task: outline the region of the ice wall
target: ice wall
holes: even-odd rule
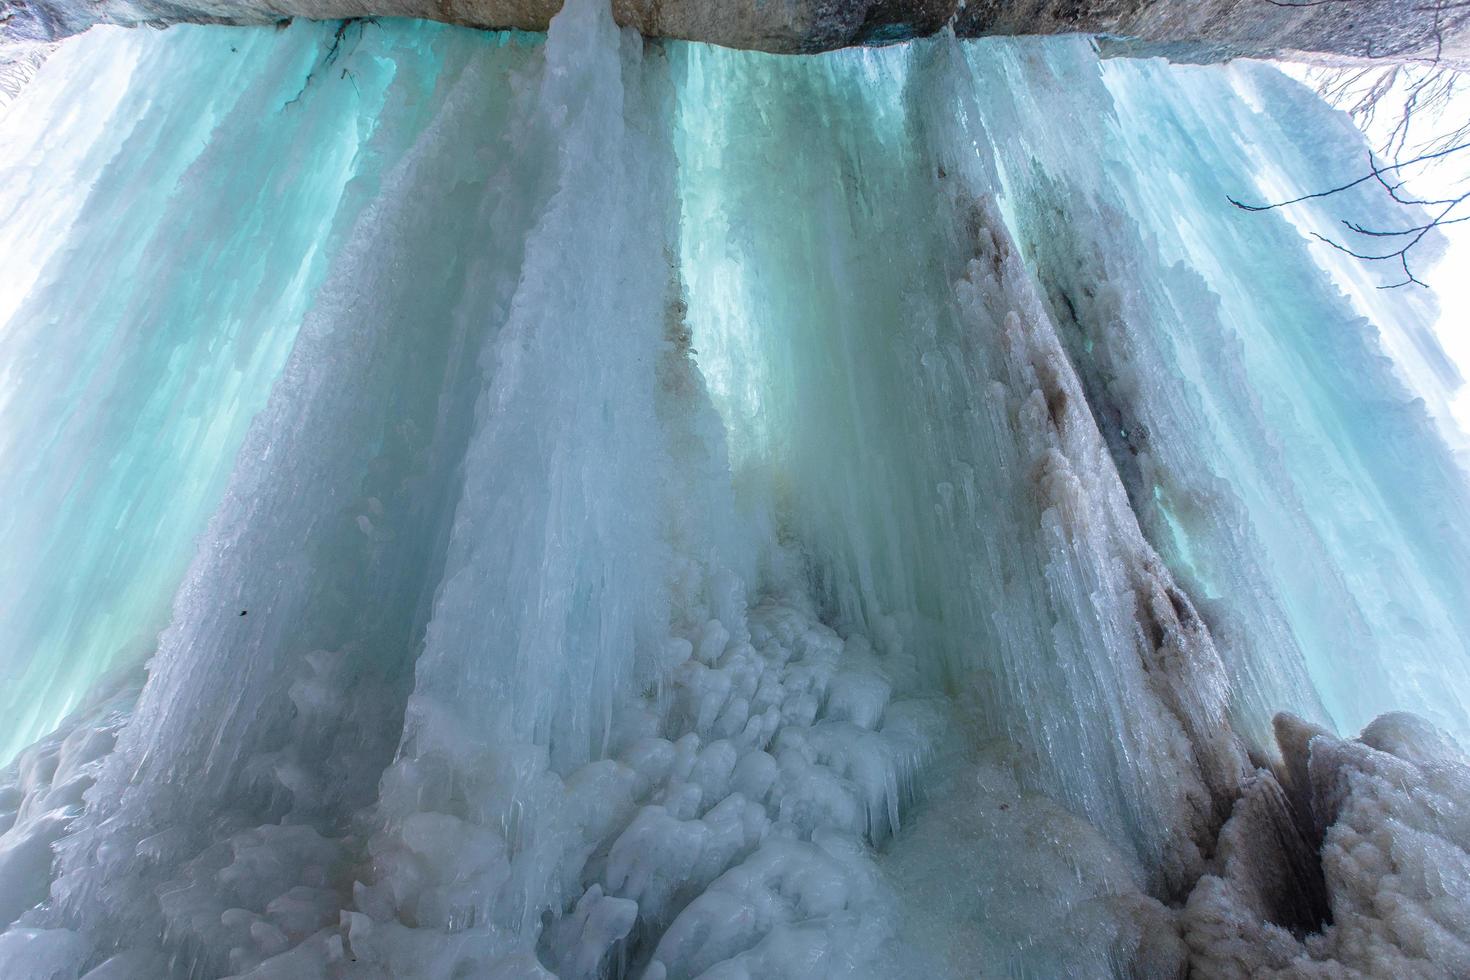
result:
[[[0,753],[7,758],[55,725],[111,667],[138,664],[151,650],[199,532],[215,508],[245,431],[280,369],[334,244],[332,223],[349,182],[363,164],[355,154],[362,133],[373,128],[384,98],[383,77],[285,108],[320,54],[304,45],[282,45],[266,34],[193,34],[173,44],[147,45],[111,29],[84,44],[66,46],[56,66],[4,120],[6,153],[0,202],[7,287],[0,302],[3,385],[0,431],[4,598],[0,605],[3,636]],[[146,77],[178,79],[178,99],[160,107]],[[215,85],[223,65],[240,70],[240,85]]]
[[[1213,786],[1233,785],[1240,760],[1213,745],[1224,731],[1225,691],[1218,658],[1189,603],[1143,541],[1040,299],[993,202],[988,162],[972,153],[974,135],[952,126],[955,73],[965,70],[955,49],[938,45],[896,65],[883,56],[822,63],[755,62],[702,48],[688,51],[698,97],[687,104],[694,118],[707,101],[728,106],[711,128],[686,119],[685,200],[705,210],[687,216],[685,243],[695,343],[711,366],[717,399],[758,418],[763,447],[752,449],[786,522],[806,535],[828,616],[879,637],[887,654],[911,663],[919,681],[966,697],[980,737],[1008,737],[1033,747],[1046,785],[1137,849],[1162,878],[1181,876],[1198,860],[1191,823],[1210,824]],[[744,303],[730,302],[703,278],[726,277],[731,265],[759,289]],[[1147,772],[1179,772],[1169,787],[1149,786]],[[775,377],[747,380],[741,366],[752,362]],[[786,175],[773,189],[768,175],[780,159]],[[1144,673],[1158,668],[1162,700]],[[754,342],[753,356],[729,353]],[[758,125],[771,135],[742,138]],[[1064,718],[1053,706],[1080,706]]]
[[[1381,337],[1431,356],[1428,304],[1390,301],[1313,254],[1301,230],[1332,215],[1242,214],[1225,197],[1272,197],[1293,174],[1340,167],[1359,147],[1345,122],[1266,68],[1191,70],[1098,59],[1085,41],[931,43],[792,59],[646,42],[581,0],[541,39],[387,22],[89,35],[61,47],[5,115],[5,260],[20,284],[0,308],[0,449],[9,548],[0,562],[14,762],[0,785],[0,972],[9,977],[651,977],[1247,975],[1341,970],[1451,977],[1466,963],[1470,783],[1458,748],[1470,686],[1467,483]]]
[[[1434,310],[1417,291],[1388,298],[1374,287],[1397,280],[1386,267],[1343,270],[1329,247],[1303,245],[1302,230],[1335,231],[1345,213],[1366,214],[1397,228],[1396,206],[1373,192],[1291,213],[1297,224],[1252,222],[1235,210],[1199,206],[1251,185],[1263,200],[1287,187],[1352,180],[1363,156],[1360,137],[1341,115],[1323,115],[1311,94],[1271,69],[1241,65],[1228,72],[1238,99],[1210,99],[1195,86],[1219,83],[1212,73],[1155,66],[1103,71],[1100,95],[1116,107],[1115,140],[1092,155],[1052,143],[1048,150],[1068,176],[1037,180],[1034,158],[1002,145],[1020,233],[1047,288],[1064,338],[1145,528],[1203,607],[1235,673],[1238,723],[1257,732],[1273,710],[1311,711],[1312,691],[1343,732],[1358,731],[1378,714],[1408,704],[1461,737],[1466,734],[1467,550],[1461,524],[1467,486],[1417,392],[1407,387],[1386,354],[1433,323]],[[1319,264],[1351,277],[1358,303],[1319,272]],[[1056,72],[1056,85],[1086,84],[1069,71]],[[1161,174],[1153,163],[1161,152],[1179,163]]]

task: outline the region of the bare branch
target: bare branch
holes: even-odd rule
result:
[[[1389,186],[1382,175],[1419,163],[1440,159],[1470,148],[1470,141],[1449,148],[1421,155],[1380,168],[1370,159],[1370,173],[1350,182],[1326,190],[1271,204],[1257,205],[1246,204],[1232,197],[1227,198],[1234,206],[1242,210],[1254,212],[1271,210],[1338,194],[1374,180],[1384,185],[1398,203],[1412,203],[1398,199],[1394,188],[1402,185]]]
[[[1342,224],[1350,230],[1360,235],[1375,237],[1395,237],[1407,235],[1434,227],[1442,227],[1459,223],[1470,220],[1470,216],[1462,216],[1462,217],[1434,222],[1416,226],[1406,229],[1390,231],[1367,229],[1351,221],[1343,220]]]
[[[1418,16],[1395,36],[1396,52],[1376,51],[1369,37],[1366,56],[1394,60],[1386,64],[1312,71],[1312,81],[1323,100],[1348,112],[1361,132],[1376,134],[1376,152],[1369,151],[1366,172],[1353,180],[1286,200],[1250,204],[1231,197],[1231,205],[1248,212],[1268,211],[1341,195],[1367,184],[1376,184],[1394,204],[1411,210],[1404,221],[1388,221],[1381,226],[1347,218],[1338,219],[1348,238],[1341,241],[1313,232],[1313,238],[1361,261],[1396,263],[1403,279],[1380,289],[1424,284],[1411,269],[1410,254],[1435,229],[1470,221],[1470,214],[1456,213],[1470,197],[1466,179],[1441,181],[1440,196],[1413,194],[1406,185],[1424,186],[1425,175],[1447,163],[1464,167],[1465,158],[1450,159],[1470,147],[1470,117],[1459,102],[1466,85],[1466,76],[1442,62],[1446,35],[1470,25],[1470,0],[1422,0],[1406,12]],[[1372,0],[1263,0],[1276,7],[1311,8]],[[1365,240],[1360,246],[1352,244],[1354,236]],[[1449,126],[1442,120],[1449,113]]]

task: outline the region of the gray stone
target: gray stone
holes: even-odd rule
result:
[[[1458,65],[1470,65],[1470,6],[1455,0],[938,0],[611,0],[617,20],[651,37],[678,38],[778,53],[808,53],[855,45],[889,43],[933,34],[949,26],[960,36],[1084,33],[1099,35],[1106,54],[1161,55],[1182,61],[1211,62],[1237,57],[1293,57],[1338,62],[1362,59],[1439,60]],[[327,20],[364,17],[416,17],[481,28],[545,29],[561,0],[0,0],[0,35],[9,40],[48,41],[84,30],[95,23],[160,26],[178,22],[266,24],[295,16]]]

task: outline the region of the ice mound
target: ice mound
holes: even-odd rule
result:
[[[1222,835],[1217,872],[1201,879],[1182,914],[1193,967],[1212,977],[1457,977],[1470,971],[1470,759],[1446,734],[1414,715],[1398,713],[1380,716],[1355,740],[1345,740],[1285,714],[1276,723],[1283,756],[1280,781],[1264,771],[1243,797]]]
[[[848,757],[813,758],[809,745],[841,727],[831,655],[845,644],[793,607],[768,601],[751,612],[753,644],[728,644],[711,665],[690,656],[666,696],[677,737],[645,736],[560,781],[558,809],[586,831],[565,856],[567,907],[548,912],[537,948],[479,918],[515,873],[503,835],[444,814],[417,812],[370,842],[369,880],[322,889],[352,842],[325,840],[308,828],[267,826],[237,834],[215,858],[199,857],[163,893],[171,932],[229,951],[232,974],[260,977],[326,976],[333,963],[357,976],[521,975],[526,968],[579,978],[646,966],[645,976],[799,976],[814,963],[834,973],[866,975],[900,942],[921,952],[938,975],[964,975],[967,963],[1002,960],[1025,975],[1094,974],[1118,970],[1167,977],[1187,968],[1206,976],[1457,976],[1465,960],[1470,899],[1470,767],[1454,741],[1413,715],[1386,715],[1348,742],[1283,715],[1281,777],[1263,769],[1246,782],[1210,867],[1180,909],[1148,896],[1143,871],[1086,822],[1015,782],[1016,759],[994,746],[938,782],[918,817],[876,863],[872,845],[888,841],[892,816],[907,811],[911,784],[947,722],[932,700],[886,702],[869,746],[844,739]],[[0,846],[13,855],[56,828],[36,812],[89,761],[78,748],[107,729],[90,719],[28,753],[5,797],[30,819],[9,829]],[[8,931],[1,947],[15,976],[74,977],[86,946],[74,933],[25,927]],[[699,723],[697,706],[720,690],[721,710],[746,697],[777,713],[796,704],[798,719],[721,738],[715,722]],[[88,977],[142,977],[161,954],[138,949],[109,959]],[[50,860],[33,867],[6,857],[6,895],[44,889]],[[51,785],[37,777],[50,752],[64,759]],[[872,778],[852,778],[852,753],[865,758]],[[802,721],[814,694],[821,714]]]
[[[94,783],[103,760],[113,749],[119,729],[128,721],[141,679],[132,676],[110,685],[118,690],[76,710],[63,727],[23,751],[6,771],[0,772],[0,922],[7,925],[47,898],[54,860],[52,848],[85,808],[84,794]],[[11,940],[17,947],[31,945],[20,940]]]
[[[923,967],[936,975],[967,976],[975,963],[1001,963],[1010,975],[1250,978],[1459,977],[1470,968],[1470,772],[1465,753],[1445,734],[1415,715],[1382,715],[1355,740],[1341,739],[1286,714],[1278,718],[1282,759],[1277,769],[1260,769],[1241,784],[1230,820],[1223,826],[1206,869],[1182,903],[1164,903],[1149,894],[1143,869],[1082,819],[1015,782],[1013,748],[992,744],[954,769],[879,862],[905,913],[902,931],[909,943],[928,954]]]
[[[422,811],[390,816],[388,830],[370,842],[377,877],[355,889],[358,908],[349,925],[348,948],[361,962],[380,963],[394,976],[497,975],[525,957],[513,922],[497,921],[527,882],[552,874],[557,903],[524,915],[551,915],[539,941],[540,961],[561,978],[597,977],[615,968],[658,977],[797,975],[794,963],[863,959],[892,937],[891,914],[870,852],[896,829],[944,717],[930,701],[889,701],[888,683],[861,636],[845,641],[795,605],[768,600],[751,609],[749,623],[710,620],[690,635],[671,638],[668,649],[687,658],[673,668],[667,690],[651,691],[633,713],[666,720],[644,732],[628,731],[605,760],[591,762],[561,778],[547,768],[544,754],[522,753],[505,774],[522,785],[534,784],[543,826],[488,825],[470,816],[483,805],[465,799],[456,814]],[[405,761],[385,776],[386,785],[410,785],[416,780]],[[412,801],[391,793],[386,808]],[[859,651],[848,664],[844,647]]]
[[[873,854],[903,824],[923,768],[948,724],[943,706],[932,699],[893,700],[882,663],[863,636],[840,637],[800,605],[767,598],[730,627],[715,619],[667,643],[676,663],[666,689],[648,691],[641,707],[647,731],[629,730],[608,756],[558,777],[542,752],[522,751],[505,774],[521,785],[536,784],[541,828],[476,821],[472,801],[462,800],[459,815],[411,808],[412,762],[402,761],[385,774],[383,802],[359,821],[386,825],[367,840],[324,836],[310,825],[285,823],[243,828],[208,846],[155,887],[166,932],[201,964],[222,963],[223,975],[257,978],[327,976],[344,969],[360,977],[519,976],[534,963],[567,980],[630,971],[654,978],[807,976],[810,969],[860,974],[898,935],[891,896]],[[12,824],[0,839],[0,880],[10,922],[44,898],[53,873],[51,846],[83,809],[83,792],[137,693],[134,688],[23,754],[1,796]],[[9,978],[81,977],[88,944],[72,931],[21,925],[0,938]],[[526,912],[545,928],[525,929],[502,918],[508,893],[548,873],[556,879],[555,902]],[[164,954],[147,947],[118,952],[84,976],[142,977]],[[137,858],[158,860],[179,843],[144,839]]]
[[[506,924],[494,920],[504,895],[539,873],[532,862],[554,865],[560,898],[550,919],[539,943],[540,959],[560,977],[597,977],[614,967],[656,977],[783,976],[798,962],[857,958],[892,939],[882,887],[869,850],[897,827],[938,727],[938,710],[926,701],[888,701],[888,682],[871,656],[845,663],[844,646],[864,649],[861,637],[845,642],[798,607],[767,600],[751,610],[749,624],[713,621],[668,643],[673,654],[684,654],[666,691],[648,692],[641,713],[667,718],[646,732],[629,731],[607,757],[558,778],[530,753],[521,759],[513,779],[537,783],[538,808],[565,831],[554,852],[537,844],[548,828],[487,827],[455,815],[419,812],[389,821],[391,830],[371,842],[379,879],[359,889],[359,906],[376,914],[353,918],[350,948],[362,961],[381,961],[392,976],[448,976],[509,970],[525,950],[506,951]],[[865,728],[850,721],[850,689],[866,685],[880,693],[863,701]],[[431,968],[397,951],[439,950]],[[798,944],[807,958],[787,959],[780,951]]]

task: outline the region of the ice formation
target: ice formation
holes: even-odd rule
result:
[[[92,33],[59,46],[0,119],[0,247],[11,286],[0,299],[0,615],[6,769],[0,780],[0,975],[27,980],[249,978],[1107,976],[1460,976],[1470,972],[1470,672],[1470,492],[1434,416],[1453,377],[1429,334],[1430,301],[1381,294],[1304,237],[1334,212],[1248,215],[1223,203],[1352,166],[1362,143],[1345,120],[1266,66],[1195,69],[1100,59],[1085,40],[929,42],[792,59],[644,40],[615,28],[605,3],[572,0],[544,38],[399,23]]]

